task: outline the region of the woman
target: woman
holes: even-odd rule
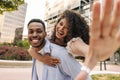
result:
[[[43,80],[54,80],[52,79],[57,80],[74,80],[77,75],[81,70],[81,66],[74,58],[74,57],[69,54],[68,53],[65,47],[67,46],[67,42],[71,40],[73,38],[80,37],[87,45],[89,42],[89,28],[86,22],[83,17],[79,14],[71,10],[67,10],[63,12],[60,16],[58,20],[55,25],[53,34],[50,40],[51,42],[52,43],[47,45],[50,46],[50,50],[48,51],[52,51],[50,53],[50,55],[54,57],[59,58],[61,63],[57,65],[54,67],[49,66],[45,65],[44,64],[43,74],[42,72],[43,76]],[[37,57],[35,57],[35,53],[36,54],[38,53],[34,51],[34,49],[30,51],[30,54],[33,54],[31,55],[37,59],[40,59]],[[88,80],[91,80],[90,76],[88,76]],[[44,49],[46,49],[45,46]]]

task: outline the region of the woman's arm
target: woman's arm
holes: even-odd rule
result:
[[[78,38],[73,38],[73,39],[69,41],[66,48],[67,48],[68,52],[72,54],[73,55],[81,56],[85,57],[86,55],[89,51],[89,45],[87,45],[84,41],[83,43],[82,39]]]
[[[40,62],[44,62],[42,63],[46,64],[50,66],[54,66],[58,64],[59,63],[60,63],[59,59],[53,57],[48,54],[50,53],[47,53],[44,55],[39,54],[36,50],[35,48],[31,47],[29,50],[29,54],[34,58],[40,61]]]

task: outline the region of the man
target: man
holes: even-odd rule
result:
[[[28,39],[32,47],[32,49],[33,47],[35,51],[38,52],[38,51],[42,52],[42,49],[45,45],[46,41],[45,40],[46,34],[45,29],[45,25],[43,21],[38,19],[32,19],[28,24]],[[49,54],[45,54],[45,55],[38,54],[38,56],[41,55],[39,59],[40,60],[37,60],[33,59],[33,67],[34,65],[33,70],[34,72],[36,70],[38,74],[39,72],[39,76],[35,77],[37,76],[33,76],[36,74],[32,74],[33,78],[32,76],[33,80],[37,80],[38,77],[39,79],[40,80],[42,79],[42,75],[43,63],[48,65],[53,66],[57,64],[58,62],[59,64],[59,60],[55,58],[49,56]]]

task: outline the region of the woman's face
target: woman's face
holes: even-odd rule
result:
[[[66,37],[68,33],[68,29],[69,29],[67,20],[65,19],[67,18],[64,18],[60,20],[56,26],[56,34],[55,34],[57,38],[61,39],[65,39],[63,38]]]

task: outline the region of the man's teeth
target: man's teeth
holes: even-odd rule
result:
[[[39,41],[37,40],[32,40],[33,43],[37,43]]]

